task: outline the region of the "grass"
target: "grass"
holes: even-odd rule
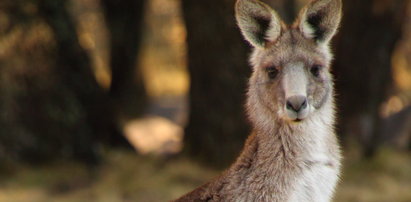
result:
[[[411,154],[404,152],[395,152],[385,149],[378,154],[373,160],[362,160],[358,158],[350,159],[346,158],[343,171],[342,180],[336,194],[335,201],[366,202],[407,202],[411,201]]]
[[[0,178],[0,202],[90,202],[94,201],[103,202],[117,202],[137,201],[146,202],[167,201],[177,197],[217,175],[220,171],[205,168],[186,159],[178,159],[166,160],[153,157],[142,157],[131,152],[117,151],[112,151],[106,154],[104,163],[99,167],[91,169],[80,164],[69,162],[55,163],[42,167],[27,167],[22,165],[14,167],[12,172],[2,172]],[[411,201],[411,154],[394,152],[385,149],[374,160],[364,161],[357,158],[346,159],[342,180],[336,194],[335,201],[366,202],[392,202]]]
[[[217,172],[210,169],[205,169],[185,159],[177,159],[167,161],[152,157],[143,157],[131,152],[117,151],[111,151],[105,157],[105,161],[98,169],[90,169],[80,164],[64,162],[65,163],[56,163],[43,167],[33,167],[17,166],[13,172],[6,175],[3,173],[0,178],[0,202],[89,202],[93,201],[104,202],[113,202],[136,201],[147,202],[164,201],[175,198],[194,187],[215,176]]]

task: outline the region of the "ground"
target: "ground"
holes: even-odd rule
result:
[[[22,165],[11,166],[4,168],[0,180],[0,202],[94,202],[124,202],[132,201],[145,202],[168,201],[181,195],[217,175],[221,172],[198,164],[183,157],[169,158],[163,158],[138,155],[131,151],[108,151],[105,155],[102,165],[96,168],[88,168],[80,164],[71,162],[58,162],[45,166],[29,167]],[[334,201],[339,202],[392,202],[406,202],[411,201],[411,153],[393,152],[385,149],[375,159],[366,161],[353,157],[346,157],[344,170],[339,187]],[[352,156],[356,155],[346,154]]]

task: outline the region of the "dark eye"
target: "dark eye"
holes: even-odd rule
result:
[[[320,75],[320,71],[322,67],[323,66],[317,65],[313,65],[310,69],[311,74],[315,77],[319,77]]]
[[[266,68],[266,70],[267,74],[270,79],[274,79],[278,74],[278,69],[274,67],[270,67]]]

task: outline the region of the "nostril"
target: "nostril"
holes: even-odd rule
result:
[[[295,110],[293,106],[290,101],[287,101],[286,106],[287,109],[290,110],[294,110],[295,112]]]
[[[307,99],[304,99],[303,103],[302,104],[301,109],[305,109],[307,107],[308,103],[307,104]]]

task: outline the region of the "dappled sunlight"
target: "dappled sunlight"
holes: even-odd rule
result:
[[[150,117],[128,121],[124,126],[124,133],[127,138],[137,151],[142,154],[149,154],[151,153],[165,155],[169,155],[178,153],[181,149],[182,145],[182,139],[183,131],[182,127],[174,123],[167,119],[160,117],[156,117],[152,116],[154,117]]]
[[[187,93],[189,84],[188,74],[185,70],[185,42],[186,34],[179,6],[179,1],[159,0],[152,0],[147,2],[147,10],[145,16],[145,27],[143,35],[141,50],[137,59],[139,64],[142,67],[148,95],[154,97],[176,95],[183,95]],[[106,89],[109,88],[111,81],[111,73],[108,67],[108,56],[107,31],[104,27],[105,25],[100,6],[96,0],[82,1],[74,0],[72,6],[71,10],[78,24],[78,32],[80,45],[88,51],[92,59],[94,75],[99,84]]]
[[[336,194],[335,201],[352,201],[373,202],[396,201],[410,201],[411,199],[411,177],[411,155],[408,153],[395,152],[385,149],[383,149],[373,160],[365,160],[351,156],[346,156],[340,185],[338,186]]]
[[[160,158],[154,158],[138,156],[134,153],[119,150],[115,151],[112,150],[104,154],[104,162],[97,168],[90,170],[86,167],[82,165],[68,162],[62,162],[56,165],[50,165],[42,167],[31,167],[15,168],[19,171],[8,177],[2,176],[0,182],[0,202],[50,202],[54,201],[63,202],[87,202],[91,201],[108,202],[113,202],[136,201],[147,202],[168,201],[173,199],[217,175],[218,171],[203,167],[194,163],[187,159],[175,159],[166,161]]]
[[[107,31],[105,27],[104,19],[102,13],[98,0],[89,0],[85,1],[77,0],[73,0],[72,6],[70,10],[73,14],[73,16],[77,23],[78,36],[80,45],[86,50],[87,50],[91,58],[94,75],[99,85],[105,89],[108,89],[111,83],[111,72],[108,66],[108,55],[109,53],[107,41]]]
[[[402,91],[411,91],[411,69],[407,61],[408,61],[404,52],[398,52],[400,53],[394,55],[393,58],[393,75],[394,81],[398,89]]]
[[[23,29],[20,27],[13,29],[11,32],[4,36],[0,38],[0,57],[3,58],[8,56],[14,52],[10,50],[10,49],[18,43],[20,38],[21,38],[23,33]]]
[[[401,111],[406,107],[411,105],[411,54],[411,23],[406,23],[403,27],[403,35],[400,41],[397,43],[396,48],[391,57],[392,72],[393,86],[391,96],[387,98],[387,100],[380,108],[380,113],[382,117],[387,117],[393,114],[397,113]],[[409,3],[408,8],[407,18],[411,18],[411,4]]]
[[[143,70],[144,78],[149,96],[155,97],[168,96],[183,96],[188,92],[189,80],[186,68],[185,42],[186,34],[180,11],[180,1],[158,0],[152,0],[148,2],[145,16],[146,28],[143,37],[143,43],[141,49],[141,53],[139,57],[139,62]]]
[[[380,109],[380,115],[385,118],[402,110],[405,106],[405,105],[401,99],[397,96],[393,96],[389,98],[387,102],[383,103]]]
[[[22,188],[20,187],[18,188],[2,189],[0,192],[0,202],[10,202],[11,200],[14,202],[28,202],[26,201],[35,202],[40,202],[44,200],[44,198],[47,198],[47,193],[45,193],[43,189],[39,188]]]

